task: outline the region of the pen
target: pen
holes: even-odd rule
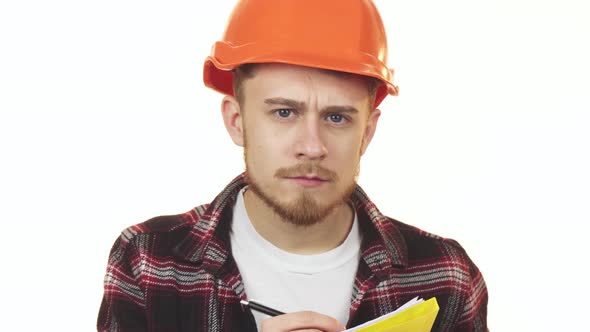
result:
[[[270,316],[276,316],[284,314],[284,312],[279,311],[266,306],[259,303],[253,300],[245,301],[247,300],[241,300],[240,303],[250,308],[251,309]]]

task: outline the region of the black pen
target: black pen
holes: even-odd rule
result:
[[[247,300],[241,300],[240,303],[245,306],[249,307],[251,309],[270,316],[276,316],[284,314],[284,312],[279,311],[266,306],[259,303],[253,300],[245,301]]]

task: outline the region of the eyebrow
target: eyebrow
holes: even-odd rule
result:
[[[283,105],[292,108],[300,110],[305,110],[307,107],[305,102],[295,100],[286,98],[277,97],[275,98],[269,98],[264,100],[264,103],[268,105]],[[356,114],[360,112],[354,107],[350,106],[342,106],[334,105],[332,106],[328,106],[320,110],[321,113],[343,113]]]
[[[354,107],[350,106],[349,106],[329,106],[321,110],[322,113],[343,113],[356,114],[360,112]]]
[[[306,107],[305,103],[303,102],[291,99],[277,97],[275,98],[269,98],[264,100],[264,103],[270,105],[282,105],[290,107],[296,109],[305,109]]]

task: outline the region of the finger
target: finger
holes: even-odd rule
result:
[[[345,330],[344,326],[334,318],[325,315],[310,311],[301,311],[277,316],[262,321],[261,330],[264,331],[281,332],[306,330],[319,330],[325,332],[337,332]]]

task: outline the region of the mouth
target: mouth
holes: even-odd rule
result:
[[[304,175],[298,176],[293,176],[287,177],[287,179],[292,181],[299,185],[303,186],[304,187],[317,187],[329,182],[329,180],[325,179],[313,174],[308,174]]]

